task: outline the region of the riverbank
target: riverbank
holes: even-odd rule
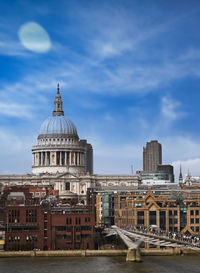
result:
[[[127,254],[127,250],[59,250],[55,251],[4,251],[0,252],[0,258],[3,257],[3,258],[16,257],[76,257],[107,256],[126,256]],[[189,249],[171,248],[169,249],[141,249],[140,251],[142,256],[164,256],[183,255],[200,255],[200,250],[198,251],[191,250]]]

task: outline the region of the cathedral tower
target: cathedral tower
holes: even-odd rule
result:
[[[82,142],[83,141],[79,141],[79,137],[75,126],[71,120],[64,116],[63,106],[62,97],[61,99],[59,84],[58,84],[56,97],[54,103],[54,109],[51,117],[50,117],[43,122],[41,126],[40,131],[38,138],[38,144],[32,148],[33,160],[32,170],[33,174],[50,173],[48,174],[58,173],[62,173],[69,172],[73,174],[84,174],[87,172],[92,172],[93,164],[93,160],[91,164],[88,168],[87,160],[88,162],[88,145],[92,146],[86,142],[84,146]]]

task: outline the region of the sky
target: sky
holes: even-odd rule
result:
[[[99,174],[131,174],[131,164],[134,171],[142,169],[142,152],[146,142],[156,139],[162,144],[163,164],[171,164],[175,167],[176,180],[180,164],[182,164],[183,175],[187,174],[189,168],[192,175],[200,175],[200,25],[200,0],[105,0],[58,0],[15,0],[0,0],[0,159],[0,174],[31,173],[32,158],[31,147],[36,144],[42,122],[51,115],[58,81],[60,85],[60,90],[63,101],[65,114],[76,126],[80,139],[87,139],[94,147],[94,173]]]

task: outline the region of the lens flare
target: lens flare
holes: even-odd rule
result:
[[[28,22],[20,27],[18,34],[20,40],[22,44],[26,49],[39,53],[44,53],[48,51],[51,47],[51,43],[50,38],[48,34],[44,28],[38,24],[34,22]]]

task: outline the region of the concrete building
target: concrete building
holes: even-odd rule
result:
[[[157,140],[153,140],[151,141],[146,143],[146,147],[143,147],[143,171],[148,172],[156,172],[158,164],[162,164],[162,147],[160,143],[159,144]]]
[[[136,173],[140,175],[142,184],[151,186],[152,185],[165,185],[170,183],[174,183],[174,177],[173,166],[168,164],[162,164],[162,147],[160,143],[159,144],[157,140],[153,140],[151,141],[146,143],[146,147],[143,147],[143,171],[137,171]]]
[[[151,186],[154,185],[166,185],[172,183],[174,183],[174,179],[173,166],[168,164],[164,165],[159,164],[158,166],[157,164],[157,168],[156,172],[147,172],[141,171],[143,172],[138,172],[140,175],[142,184]]]
[[[141,177],[141,180],[143,185],[149,185],[147,186],[158,185],[167,185],[175,181],[171,181],[170,177],[168,173],[157,173],[159,172],[153,173],[148,173],[142,172],[140,173]]]

